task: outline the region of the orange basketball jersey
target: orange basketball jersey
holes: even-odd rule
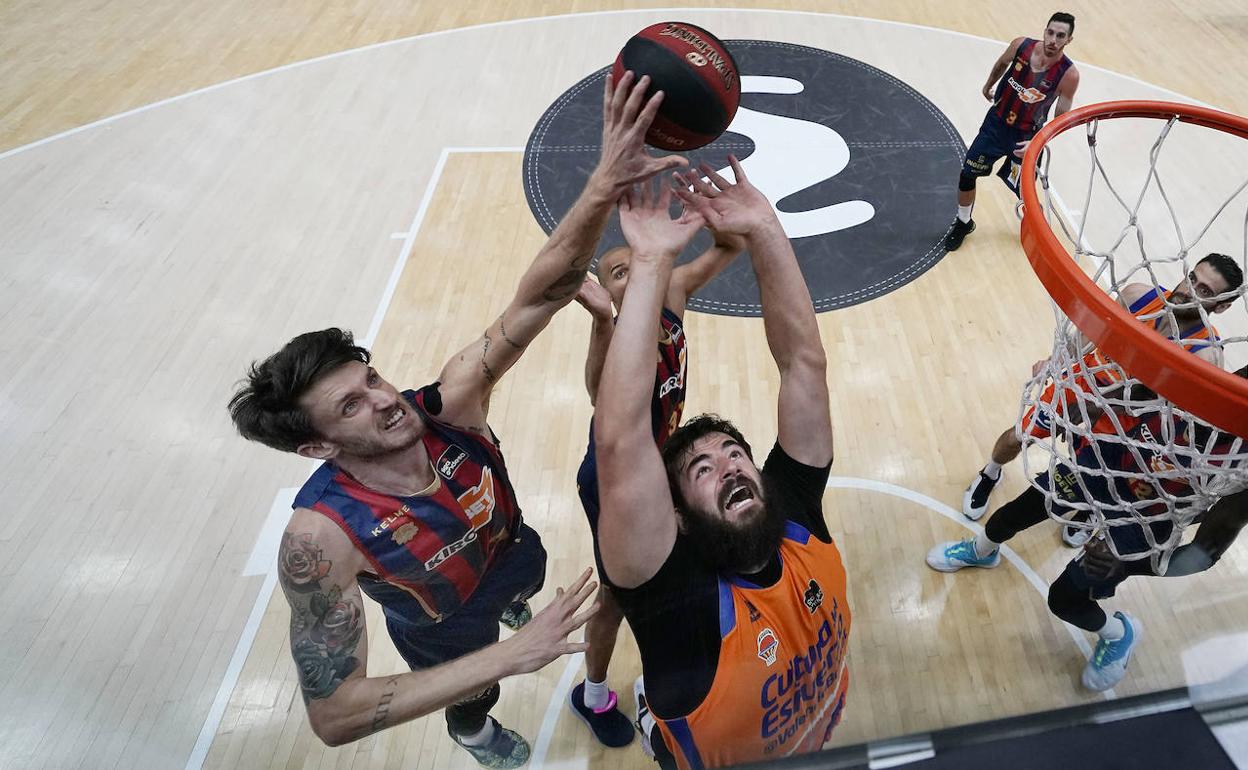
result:
[[[723,766],[818,750],[831,735],[844,706],[849,681],[845,661],[851,618],[846,596],[846,574],[836,544],[824,543],[797,524],[788,521],[780,549],[782,575],[774,585],[759,588],[735,576],[719,578],[719,595],[721,644],[713,686],[698,707],[683,719],[665,719],[655,712],[656,723],[682,770]]]

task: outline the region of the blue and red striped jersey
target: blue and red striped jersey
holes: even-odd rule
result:
[[[521,524],[521,511],[511,484],[498,441],[445,424],[432,417],[425,398],[436,398],[436,386],[402,392],[426,426],[421,438],[438,481],[433,492],[401,498],[369,489],[329,461],[314,472],[295,498],[294,507],[315,510],[337,523],[371,564],[371,572],[358,575],[360,589],[383,606],[388,617],[412,625],[430,625],[455,612],[471,595],[492,563],[512,542]]]
[[[997,85],[993,109],[999,118],[1007,125],[1026,132],[1036,132],[1045,122],[1057,88],[1062,78],[1073,63],[1068,57],[1064,56],[1047,69],[1040,72],[1033,71],[1030,63],[1032,52],[1039,41],[1026,37],[1018,48],[1013,61]]]

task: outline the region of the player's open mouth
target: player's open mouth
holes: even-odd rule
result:
[[[383,430],[390,430],[397,426],[402,420],[405,414],[405,412],[401,406],[396,406],[386,421],[383,425]]]
[[[728,494],[724,507],[725,511],[731,513],[737,512],[752,503],[756,498],[752,489],[744,483],[738,483]]]

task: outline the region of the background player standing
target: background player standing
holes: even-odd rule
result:
[[[657,446],[661,446],[681,422],[687,387],[687,335],[682,321],[688,299],[742,252],[742,238],[713,232],[714,245],[697,258],[674,269],[661,311],[657,367],[651,406],[651,425]],[[586,626],[585,637],[590,646],[585,655],[587,677],[570,692],[570,708],[589,726],[601,744],[614,747],[627,745],[633,738],[633,723],[619,712],[617,695],[606,686],[607,672],[623,616],[607,585],[601,586],[598,598],[599,610]],[[592,405],[596,403],[598,386],[614,329],[613,309],[620,309],[628,279],[632,251],[626,245],[604,252],[597,266],[598,283],[587,277],[576,299],[594,318],[585,368],[585,381]],[[593,534],[595,558],[602,572],[597,533],[599,510],[598,487],[593,428],[591,421],[588,447],[577,476],[577,489]]]
[[[966,236],[975,229],[972,212],[976,194],[976,180],[991,173],[994,164],[1002,157],[1021,157],[1027,143],[1042,126],[1052,105],[1056,101],[1055,115],[1060,115],[1069,110],[1079,82],[1079,71],[1063,52],[1073,37],[1075,18],[1070,13],[1058,12],[1051,16],[1040,41],[1024,37],[1015,38],[996,61],[981,91],[984,97],[993,103],[967,153],[959,179],[957,216],[944,244],[947,251],[957,251]],[[1005,181],[1017,195],[1019,164],[1008,160],[1002,170]]]
[[[570,303],[580,287],[615,201],[635,182],[684,163],[678,157],[654,158],[645,153],[642,139],[662,100],[662,91],[645,101],[648,77],[635,82],[631,71],[616,86],[606,79],[601,155],[583,192],[522,277],[514,298],[484,333],[448,361],[433,385],[399,392],[369,366],[370,354],[337,328],[301,335],[252,370],[228,406],[240,434],[275,448],[324,461],[300,491],[279,552],[279,577],[291,610],[291,645],[313,731],[329,745],[343,744],[444,707],[450,737],[487,767],[518,767],[528,760],[530,746],[518,734],[502,728],[488,713],[499,698],[498,679],[540,667],[557,655],[585,648],[566,643],[566,634],[587,619],[571,615],[589,594],[588,573],[555,601],[535,630],[498,643],[500,618],[509,606],[541,589],[547,556],[537,533],[523,523],[498,440],[486,421],[492,389],[559,309]],[[413,671],[395,676],[367,677],[367,637],[361,590],[383,605],[389,635]]]

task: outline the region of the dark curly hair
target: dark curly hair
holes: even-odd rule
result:
[[[707,413],[692,418],[670,435],[663,445],[661,453],[674,503],[677,508],[682,509],[687,507],[681,494],[678,482],[681,458],[697,440],[708,434],[718,432],[729,436],[743,448],[749,458],[753,461],[752,449],[737,427],[730,422],[714,414]]]
[[[245,381],[229,401],[228,410],[239,433],[246,438],[279,450],[293,452],[301,445],[319,438],[308,415],[297,402],[320,378],[345,364],[356,361],[368,364],[371,359],[369,351],[355,344],[351,332],[334,328],[298,335],[262,363],[253,362]]]

